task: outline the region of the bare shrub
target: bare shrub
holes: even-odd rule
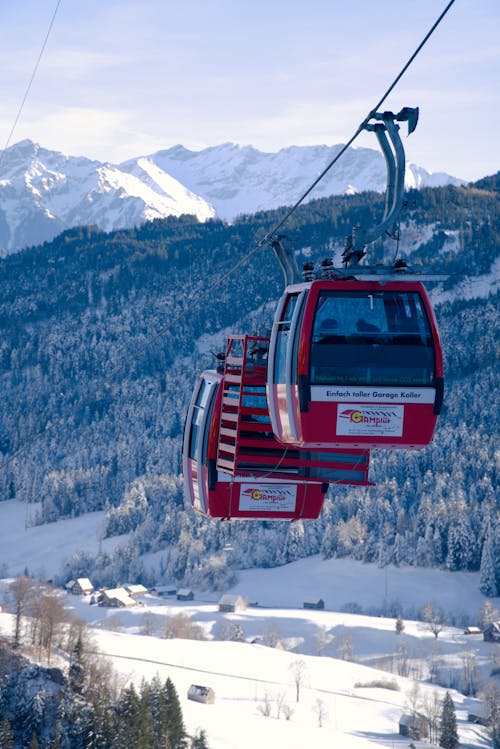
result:
[[[336,645],[336,653],[339,659],[350,661],[354,661],[353,638],[352,631],[345,629],[342,633],[338,635],[335,641]]]
[[[165,618],[164,632],[163,637],[166,639],[182,639],[205,640],[206,638],[203,628],[197,623],[192,621],[191,617],[182,612],[173,616],[168,614]]]
[[[272,710],[272,702],[269,693],[266,691],[264,694],[263,700],[257,705],[257,709],[259,713],[265,717],[270,717]]]
[[[300,693],[301,687],[305,684],[307,677],[307,668],[305,662],[301,659],[299,659],[294,661],[290,664],[289,668],[292,674],[293,684],[294,682],[296,693],[296,701],[298,704],[300,697]]]
[[[322,727],[325,721],[328,716],[328,713],[325,702],[320,698],[317,698],[313,706],[313,710],[316,715],[319,729]]]
[[[400,691],[400,685],[394,680],[390,680],[377,679],[367,682],[357,682],[353,685],[357,688],[381,688],[390,690],[395,691]]]

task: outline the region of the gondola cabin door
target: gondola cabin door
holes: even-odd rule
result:
[[[327,482],[320,479],[308,479],[284,468],[282,472],[273,470],[267,462],[259,466],[259,453],[253,455],[254,471],[237,472],[233,475],[217,469],[217,450],[224,391],[224,379],[220,373],[207,370],[202,373],[193,393],[186,417],[183,445],[183,470],[185,494],[193,509],[208,517],[224,519],[285,520],[315,519],[319,516],[327,488]],[[347,466],[347,472],[340,466],[334,474],[343,477],[345,484],[350,478],[355,483],[366,484],[367,463],[365,456],[361,455],[359,469],[354,465]]]
[[[423,285],[413,281],[359,281],[355,279],[340,281],[326,279],[288,286],[278,306],[272,331],[267,377],[267,394],[273,432],[284,443],[307,447],[422,448],[431,442],[443,395],[442,353],[435,318]]]

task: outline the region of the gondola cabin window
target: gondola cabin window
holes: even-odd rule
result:
[[[281,318],[277,324],[276,347],[274,362],[274,369],[273,378],[275,383],[284,383],[286,380],[286,369],[287,351],[289,340],[291,323],[294,311],[299,295],[297,293],[288,296],[282,313]]]
[[[384,291],[372,290],[335,291],[325,290],[320,292],[316,307],[311,341],[310,364],[310,384],[322,385],[326,384],[351,385],[355,384],[433,386],[435,363],[431,327],[420,296],[417,292]]]
[[[193,460],[197,459],[197,452],[199,431],[206,422],[205,417],[209,415],[206,411],[213,405],[213,398],[209,398],[214,384],[202,379],[193,409],[191,429],[188,456]],[[205,460],[207,447],[208,430],[205,429],[202,445],[202,455],[198,456],[202,462]]]

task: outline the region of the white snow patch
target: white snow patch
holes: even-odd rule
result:
[[[442,285],[428,292],[433,305],[454,301],[458,299],[468,300],[476,298],[486,298],[497,293],[500,286],[500,256],[492,264],[490,272],[476,277],[468,277],[464,279],[450,290],[443,290]]]
[[[82,550],[90,554],[97,554],[100,548],[111,554],[115,547],[125,543],[129,536],[121,536],[103,540],[105,512],[97,512],[71,519],[64,519],[57,522],[39,526],[31,525],[40,505],[21,503],[16,500],[0,501],[0,564],[5,574],[14,576],[22,574],[26,568],[30,575],[46,578],[53,578],[61,572],[64,565],[75,552]]]

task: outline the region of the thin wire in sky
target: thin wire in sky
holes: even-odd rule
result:
[[[33,69],[23,97],[14,120],[13,124],[6,141],[3,150],[0,155],[0,168],[3,161],[4,155],[6,150],[10,144],[14,133],[17,126],[36,74],[41,61],[44,54],[51,31],[54,24],[57,13],[62,0],[57,0],[56,6],[53,13],[44,39],[37,59]]]

